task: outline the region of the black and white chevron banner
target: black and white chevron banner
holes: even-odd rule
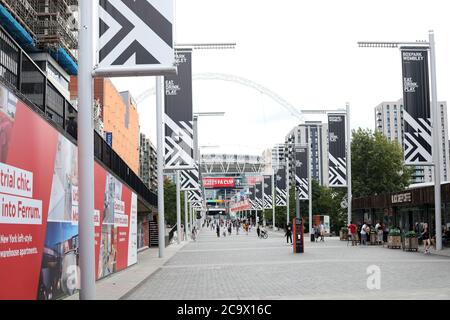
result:
[[[266,195],[265,193],[264,197],[265,201],[264,199],[264,208],[267,209],[272,209],[273,205],[273,196],[271,195]]]
[[[295,147],[295,156],[294,160],[295,168],[295,178],[297,190],[299,194],[299,199],[304,200],[309,199],[309,195],[308,172],[309,168],[308,153],[307,147]]]
[[[165,112],[164,116],[165,130],[165,170],[176,169],[191,169],[194,167],[193,152],[193,120],[192,93],[192,76],[191,61],[192,51],[176,50],[176,61],[178,68],[178,74],[164,77],[165,81]]]
[[[272,176],[270,175],[265,175],[264,178],[264,208],[266,209],[270,209],[273,207],[272,182]]]
[[[345,159],[341,158],[334,158],[334,157],[330,152],[329,154],[329,186],[332,187],[346,187],[347,184],[346,179],[346,163]]]
[[[199,177],[199,172],[198,167],[196,164],[196,168],[191,170],[180,170],[181,183],[180,181],[180,183],[181,191],[194,190],[200,190]]]
[[[429,84],[428,59],[428,52],[426,48],[401,48],[402,62],[403,88],[403,100],[404,108],[403,112],[404,126],[404,150],[405,164],[411,165],[432,164],[432,140],[431,133],[432,131],[431,120]]]
[[[328,152],[329,158],[329,187],[347,187],[346,148],[346,114],[328,114],[328,144],[329,148]]]
[[[287,205],[287,193],[286,189],[282,189],[276,188],[276,193],[277,191],[276,198],[276,206],[278,206],[282,207]]]
[[[98,70],[104,70],[119,67],[136,70],[145,70],[150,68],[155,71],[159,68],[164,69],[173,66],[174,59],[173,40],[173,1],[161,0],[98,0],[99,29],[98,46]]]
[[[286,180],[286,169],[283,167],[279,169],[278,170],[275,176],[275,185],[276,191],[275,189],[276,195],[276,206],[286,206],[287,202]]]
[[[431,118],[425,119],[420,118],[416,119],[410,116],[408,112],[404,111],[403,114],[405,127],[404,138],[404,149],[405,163],[409,164],[432,163],[432,140],[431,131],[432,133]]]
[[[188,193],[188,202],[192,204],[190,205],[194,205],[195,204],[198,208],[198,206],[203,207],[203,201],[202,192],[199,190],[189,190]]]
[[[309,189],[308,180],[304,178],[299,178],[301,177],[296,176],[296,183],[299,195],[299,199],[304,200],[308,200],[309,198]]]

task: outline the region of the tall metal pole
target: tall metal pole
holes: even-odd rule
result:
[[[346,116],[347,146],[347,187],[348,191],[347,198],[347,212],[348,220],[347,224],[351,224],[350,223],[352,219],[352,183],[351,160],[351,139],[350,116],[350,104],[346,102]]]
[[[311,238],[312,230],[312,188],[311,163],[311,143],[309,143],[307,148],[308,168],[308,189],[309,207],[308,205],[309,212],[308,216],[309,222],[309,235]]]
[[[297,187],[296,185],[295,191],[295,195],[296,209],[296,218],[301,218],[300,215],[300,203],[299,194],[299,190],[297,190]],[[298,189],[300,189],[300,185],[299,187]]]
[[[435,187],[434,185],[435,199],[435,223],[436,245],[436,250],[442,250],[441,207],[441,173],[440,154],[441,136],[440,132],[441,128],[440,123],[440,111],[438,107],[437,99],[436,76],[435,53],[434,31],[429,31],[430,55],[430,68],[431,100],[432,107],[431,107],[433,118],[433,138],[434,146],[433,151]]]
[[[274,171],[271,177],[272,183],[272,201],[273,219],[273,230],[275,230],[275,216],[276,202],[276,198],[275,181],[274,176],[275,172]]]
[[[157,131],[157,171],[158,193],[158,238],[159,254],[159,258],[164,258],[165,242],[165,226],[164,203],[164,177],[163,173],[164,165],[164,144],[163,127],[164,123],[163,118],[162,87],[162,83],[163,77],[157,75],[156,80],[156,103]]]
[[[94,130],[92,113],[93,103],[93,84],[92,79],[94,46],[93,48],[93,35],[95,31],[93,27],[93,3],[89,0],[80,0],[80,11],[81,27],[79,30],[79,56],[78,63],[79,69],[77,82],[79,90],[78,94],[79,98],[78,119],[78,156],[79,198],[79,238],[80,292],[79,296],[81,300],[91,300],[95,299],[96,290],[95,285],[95,252],[94,205]]]
[[[193,210],[191,202],[189,205],[190,218],[190,222],[191,230],[193,229]]]
[[[188,204],[187,191],[185,191],[184,194],[184,210],[185,230],[185,241],[189,240],[188,239],[188,232],[190,232],[190,230],[188,224]]]
[[[289,223],[289,215],[290,203],[289,205],[290,199],[290,183],[289,164],[289,158],[286,154],[286,189],[287,193],[286,200],[287,201],[286,205],[287,209],[286,207],[287,226]]]
[[[264,228],[266,226],[265,215],[265,181],[264,176],[263,174],[262,185],[262,216],[263,224]]]
[[[177,239],[177,243],[180,244],[181,242],[181,203],[180,180],[180,172],[178,169],[176,172],[176,199],[177,219],[177,227],[178,233],[177,231],[178,236]]]

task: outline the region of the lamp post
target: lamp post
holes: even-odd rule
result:
[[[332,113],[334,114],[341,113],[346,115],[346,137],[347,135],[346,143],[347,141],[346,150],[347,148],[346,157],[346,161],[347,169],[346,173],[347,183],[347,213],[348,223],[350,223],[352,214],[352,208],[351,204],[352,198],[351,170],[351,140],[350,117],[350,104],[346,103],[346,110],[340,109],[334,109],[312,110],[303,110],[302,113],[305,114],[325,114]],[[310,202],[309,224],[310,234],[312,231],[312,207]]]
[[[204,189],[201,172],[201,160],[200,149],[198,141],[198,119],[199,117],[210,116],[225,116],[225,112],[195,112],[197,113],[193,113],[193,127],[194,139],[193,143],[194,155],[194,162],[199,164],[198,165],[199,183],[202,190],[202,194],[204,195],[205,194]],[[205,208],[207,207],[206,200],[204,196],[203,198],[203,204]],[[219,216],[219,221],[220,219],[220,214]]]
[[[441,138],[439,112],[437,100],[436,77],[435,50],[434,33],[431,29],[429,32],[429,42],[424,41],[408,42],[358,42],[359,47],[382,48],[421,47],[430,51],[430,77],[431,99],[432,136],[433,142],[433,151],[432,149],[433,164],[425,164],[423,165],[434,165],[434,181],[435,213],[436,251],[442,250],[442,233],[441,226],[442,222],[441,213],[441,179],[440,150]]]

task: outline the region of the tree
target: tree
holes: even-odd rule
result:
[[[360,128],[352,133],[352,190],[353,198],[369,196],[400,191],[404,190],[410,183],[412,168],[405,166],[403,162],[403,150],[399,143],[389,141],[381,132],[377,131],[374,133],[370,130],[364,130]]]
[[[164,180],[164,210],[165,220],[167,224],[173,226],[177,223],[176,210],[176,184],[166,178]],[[184,192],[181,192],[181,198],[180,202],[181,206],[181,224],[185,225],[184,224]]]

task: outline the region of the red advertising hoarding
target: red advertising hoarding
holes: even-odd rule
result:
[[[73,294],[79,289],[78,186],[78,174],[77,147],[0,84],[0,299],[56,299]],[[96,262],[96,278],[101,278],[137,262],[137,196],[101,166],[95,162],[94,203],[95,244]]]
[[[203,184],[205,188],[233,188],[236,186],[236,182],[235,178],[203,178]]]

